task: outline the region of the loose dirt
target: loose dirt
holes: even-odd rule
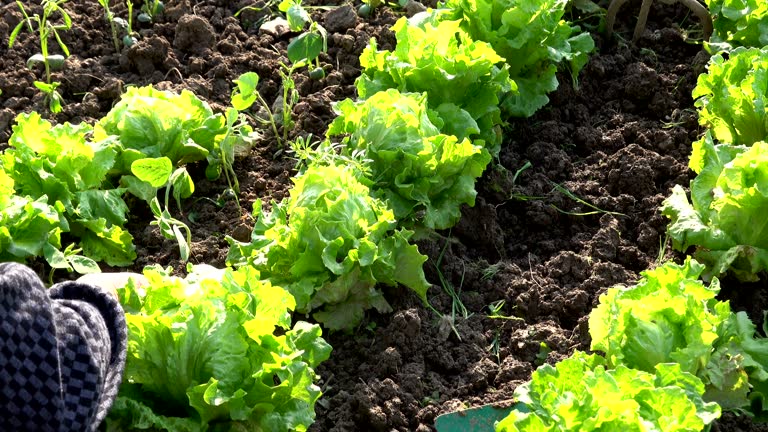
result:
[[[683,6],[653,5],[646,35],[634,47],[622,40],[607,41],[594,32],[598,49],[580,75],[576,89],[567,73],[559,74],[560,88],[550,96],[551,103],[530,119],[510,120],[500,158],[479,181],[477,204],[463,210],[463,220],[454,228],[418,242],[421,251],[430,257],[425,268],[433,287],[429,294],[432,311],[403,288],[386,291],[396,312],[385,316],[372,313],[353,334],[336,333],[325,336],[335,349],[330,359],[319,368],[325,394],[317,406],[317,420],[310,431],[431,431],[436,415],[460,408],[511,399],[514,390],[543,362],[554,363],[578,349],[589,349],[587,317],[601,293],[613,285],[634,283],[640,272],[668,258],[682,258],[666,245],[665,219],[657,209],[675,184],[687,185],[693,174],[686,168],[691,143],[701,135],[690,94],[707,61],[699,46],[685,41],[685,29],[694,25]],[[93,121],[108,112],[126,86],[153,84],[162,89],[192,91],[220,111],[228,104],[233,80],[248,70],[260,74],[259,92],[271,106],[282,92],[279,72],[291,34],[276,36],[258,32],[268,13],[251,9],[234,16],[244,6],[264,7],[259,1],[202,0],[170,2],[159,22],[139,27],[140,42],[116,55],[98,2],[89,0],[66,4],[77,29],[61,34],[72,53],[63,70],[54,74],[66,103],[63,113],[50,118],[58,122]],[[235,166],[241,186],[240,209],[231,201],[220,207],[212,203],[226,188],[226,182],[206,182],[202,167],[190,167],[198,188],[180,216],[193,228],[192,262],[223,266],[227,250],[226,235],[247,239],[253,222],[247,215],[255,199],[278,200],[288,195],[295,164],[265,126],[263,138]],[[369,21],[358,18],[351,6],[330,10],[315,9],[312,16],[329,30],[328,52],[320,57],[328,75],[322,80],[311,80],[303,70],[294,77],[301,97],[293,111],[296,125],[288,135],[322,137],[333,115],[332,103],[355,95],[354,80],[360,74],[358,57],[372,36],[382,49],[392,49],[395,40],[389,28],[401,13],[380,8]],[[47,110],[32,83],[42,74],[25,68],[26,59],[37,51],[33,37],[23,32],[12,49],[7,49],[9,32],[22,18],[14,2],[0,7],[0,150],[6,145],[16,113]],[[133,271],[153,262],[183,270],[175,244],[160,237],[147,208],[134,206],[130,224],[139,256]],[[737,310],[747,310],[754,321],[762,324],[762,310],[767,308],[764,284],[745,288],[726,278],[722,295]],[[622,10],[616,28],[619,36],[630,37],[639,4]],[[720,422],[721,431],[755,431],[766,429],[731,415]],[[597,29],[598,18],[584,17],[583,23]],[[125,17],[126,9],[116,6],[115,15]],[[333,0],[322,5],[343,5]]]

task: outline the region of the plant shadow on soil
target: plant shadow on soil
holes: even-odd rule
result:
[[[404,288],[387,290],[395,312],[388,315],[371,314],[353,335],[338,333],[325,336],[335,349],[330,359],[318,368],[325,394],[317,406],[317,420],[310,431],[430,431],[438,414],[466,407],[509,400],[517,386],[529,379],[533,370],[544,361],[552,363],[589,346],[587,316],[607,287],[635,282],[639,272],[656,264],[660,258],[682,258],[665,245],[666,220],[657,209],[674,184],[688,185],[692,173],[686,168],[691,145],[701,133],[690,94],[707,61],[699,46],[685,42],[679,26],[692,25],[684,7],[654,4],[645,36],[635,46],[605,40],[594,32],[598,48],[581,74],[577,91],[566,74],[559,74],[560,88],[550,96],[551,103],[530,119],[510,121],[499,163],[480,179],[476,206],[463,209],[463,218],[453,230],[418,245],[430,258],[424,269],[435,286],[429,293],[433,307],[447,316],[437,317]],[[97,1],[92,0],[67,3],[77,29],[61,34],[72,52],[63,71],[53,74],[67,103],[55,122],[95,121],[108,111],[128,83],[178,91],[188,89],[220,110],[228,104],[232,80],[250,70],[261,75],[260,92],[271,105],[280,91],[279,69],[290,35],[278,37],[262,34],[251,24],[263,20],[265,13],[249,11],[235,18],[233,12],[258,2],[218,0],[172,2],[158,23],[140,28],[140,42],[116,55]],[[193,262],[223,266],[227,248],[224,234],[246,239],[253,223],[247,215],[254,200],[283,199],[290,188],[294,162],[284,154],[275,158],[276,142],[265,128],[263,140],[235,164],[241,186],[241,210],[231,202],[220,208],[200,196],[214,199],[227,188],[225,182],[205,182],[202,167],[191,167],[198,188],[181,215],[193,231]],[[389,28],[399,14],[381,8],[369,22],[356,17],[352,8],[341,7],[333,11],[314,11],[315,18],[329,30],[329,50],[320,60],[329,66],[326,78],[312,81],[303,70],[295,78],[301,97],[294,110],[296,126],[289,136],[322,136],[333,115],[331,103],[354,95],[354,79],[360,74],[358,57],[372,36],[377,38],[381,49],[392,49],[395,40]],[[16,113],[46,110],[32,83],[40,74],[25,68],[26,59],[36,51],[33,37],[22,33],[13,49],[7,49],[9,32],[22,17],[14,3],[0,7],[0,150],[6,146]],[[133,271],[153,262],[183,270],[176,246],[151,226],[149,209],[133,208],[129,229],[134,235],[139,257]],[[722,297],[731,300],[734,310],[747,310],[758,326],[767,305],[764,285],[746,290],[725,278]],[[768,431],[746,419],[729,415],[718,423],[722,431]],[[616,32],[626,37],[631,33],[639,4],[620,13]],[[439,284],[441,277],[457,290],[467,313],[451,317],[452,299]],[[489,305],[503,301],[499,314],[520,319],[491,318]],[[119,6],[112,12],[125,17]]]

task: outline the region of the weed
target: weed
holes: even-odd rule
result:
[[[98,273],[101,271],[97,263],[93,260],[80,254],[82,248],[75,248],[74,243],[69,244],[62,252],[49,243],[44,246],[43,251],[46,261],[51,265],[51,269],[49,273],[49,282],[52,286],[54,282],[53,276],[56,269],[65,269],[70,272],[74,270],[79,274]]]
[[[501,299],[488,305],[489,313],[488,318],[495,319],[499,319],[517,321],[524,321],[524,319],[519,317],[503,315],[501,312],[505,304],[505,300]]]
[[[461,290],[463,286],[464,278],[464,271],[462,275],[458,290],[446,279],[441,270],[441,266],[444,255],[450,241],[446,242],[434,264],[441,286],[451,299],[451,310],[450,314],[442,314],[431,306],[429,306],[436,314],[440,315],[439,326],[440,334],[447,334],[451,329],[461,342],[461,337],[455,326],[455,320],[457,315],[465,319],[469,318],[471,315],[461,299]]]
[[[667,236],[666,232],[664,236],[659,238],[659,248],[656,261],[660,265],[662,264],[669,239],[668,234]]]
[[[500,338],[501,332],[500,328],[496,328],[494,332],[494,337],[487,349],[490,353],[496,357],[497,364],[501,364],[500,357]]]
[[[626,216],[624,213],[614,212],[602,209],[590,203],[579,197],[569,190],[561,185],[552,182],[555,190],[561,193],[567,197],[578,203],[593,209],[593,211],[583,212],[571,212],[560,209],[556,206],[552,205],[554,209],[561,213],[574,216],[585,216],[597,214],[608,214],[616,216]]]
[[[283,132],[282,144],[286,142],[288,138],[288,132],[293,129],[295,123],[292,116],[293,112],[293,108],[299,99],[299,94],[292,76],[293,73],[296,68],[296,65],[287,66],[281,63],[281,68],[279,72],[282,82],[282,90],[283,88],[281,116]]]
[[[500,270],[502,266],[501,262],[498,263],[490,265],[484,269],[483,268],[481,279],[482,281],[486,281],[492,279]]]

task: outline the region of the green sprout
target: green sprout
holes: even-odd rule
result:
[[[319,61],[319,55],[323,52],[327,52],[327,30],[312,19],[307,10],[301,4],[301,0],[284,0],[278,6],[279,10],[285,13],[292,32],[303,32],[291,41],[287,48],[287,56],[296,68],[315,65],[309,72],[310,79],[321,79],[325,77],[325,72]]]
[[[117,26],[114,15],[111,11],[109,6],[110,0],[98,0],[98,2],[103,8],[105,12],[105,17],[110,27],[111,34],[114,46],[116,52],[120,51],[119,39],[118,37]]]
[[[144,183],[140,185],[134,185],[132,192],[137,191],[140,196],[148,201],[155,219],[149,225],[157,225],[165,238],[178,241],[181,260],[187,262],[190,256],[191,232],[188,226],[183,222],[173,217],[168,210],[171,192],[176,200],[179,210],[181,210],[181,199],[190,197],[194,191],[194,184],[186,169],[182,167],[174,170],[171,161],[167,156],[158,158],[145,158],[134,161],[131,165],[131,172]],[[164,205],[162,208],[157,196],[157,190],[165,186],[165,196]]]
[[[159,15],[163,13],[165,9],[163,1],[157,0],[145,0],[141,8],[142,13],[139,14],[137,18],[140,22],[146,23],[150,23],[155,21]]]
[[[8,47],[12,47],[25,24],[30,33],[38,33],[40,44],[41,52],[30,57],[27,62],[27,67],[32,68],[36,65],[42,63],[45,70],[45,82],[35,81],[34,85],[46,95],[46,100],[52,113],[62,112],[62,97],[56,90],[60,83],[51,81],[51,70],[60,69],[63,65],[66,57],[70,55],[69,50],[60,38],[59,31],[72,29],[72,22],[70,16],[61,6],[69,0],[42,0],[43,14],[29,15],[20,0],[15,0],[24,18],[11,32]],[[48,39],[52,34],[55,38],[64,55],[50,55],[48,47]],[[64,24],[51,24],[51,18],[57,11],[62,17]],[[37,29],[32,26],[36,23]]]

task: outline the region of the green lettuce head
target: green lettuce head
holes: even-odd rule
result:
[[[322,392],[315,384],[314,368],[329,357],[331,348],[322,338],[319,326],[298,322],[291,328],[291,312],[296,302],[288,292],[263,280],[255,269],[246,267],[237,270],[211,271],[200,265],[184,280],[158,268],[147,268],[144,273],[150,283],[144,288],[136,288],[132,283],[117,292],[125,309],[129,336],[124,382],[107,422],[119,430],[149,428],[168,431],[247,430],[284,432],[305,431],[314,420],[314,405]]]
[[[417,224],[433,229],[449,229],[459,220],[461,204],[474,205],[476,193],[475,182],[492,158],[486,149],[471,143],[467,138],[460,140],[452,135],[441,134],[439,130],[444,121],[438,113],[429,109],[426,94],[404,93],[391,89],[379,92],[364,101],[344,100],[335,106],[339,115],[329,127],[328,136],[347,135],[341,150],[351,155],[362,154],[368,183],[374,193],[390,204],[399,223],[406,226]]]
[[[671,219],[668,232],[676,249],[683,251],[695,245],[694,257],[707,266],[705,279],[730,272],[742,281],[756,281],[760,273],[768,270],[768,171],[768,143],[758,142],[749,147],[724,144],[715,145],[709,134],[698,142],[691,157],[690,166],[698,174],[691,183],[691,198],[690,202],[681,186],[676,186],[663,204],[662,213]]]
[[[427,257],[420,254],[417,247],[407,243],[413,232],[397,228],[394,214],[382,200],[371,197],[369,188],[358,180],[356,171],[351,168],[334,165],[326,166],[310,165],[305,172],[294,179],[295,185],[287,199],[278,204],[273,202],[271,212],[264,211],[259,200],[254,205],[255,224],[250,242],[240,242],[229,237],[230,249],[226,262],[237,266],[252,265],[274,283],[287,288],[296,298],[296,312],[313,313],[314,317],[330,329],[350,329],[361,321],[365,310],[373,308],[381,312],[390,312],[391,308],[376,284],[395,285],[399,283],[412,289],[424,302],[429,284],[425,279],[422,266]]]

